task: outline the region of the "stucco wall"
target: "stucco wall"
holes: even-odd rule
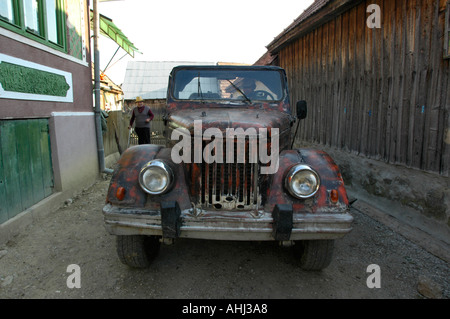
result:
[[[83,187],[92,184],[98,177],[99,172],[95,131],[94,113],[86,112],[53,112],[49,122],[50,135],[55,186],[55,191],[63,191],[78,190]]]

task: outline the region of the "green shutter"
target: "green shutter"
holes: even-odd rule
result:
[[[0,221],[3,222],[11,218],[19,212],[22,211],[21,194],[21,190],[19,180],[19,173],[17,152],[16,148],[15,127],[13,121],[7,121],[3,122],[0,122],[1,152],[2,163],[3,165],[2,169],[1,184],[4,189],[1,194],[5,197],[0,199],[6,205],[1,205]]]

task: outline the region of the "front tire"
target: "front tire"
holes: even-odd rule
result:
[[[301,241],[296,241],[295,243],[294,250],[296,254],[300,261],[300,267],[305,270],[320,270],[324,269],[329,266],[332,260],[334,247],[334,240],[305,240]]]
[[[156,236],[132,235],[124,236],[125,235],[120,235],[116,237],[116,247],[118,256],[121,262],[126,265],[133,268],[148,268],[153,260],[157,255],[159,251],[160,245],[159,238]]]

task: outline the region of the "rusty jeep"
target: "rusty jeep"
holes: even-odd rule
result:
[[[335,240],[351,231],[352,217],[349,212],[349,202],[342,177],[336,164],[328,154],[320,150],[308,148],[292,149],[299,122],[307,116],[306,101],[297,101],[294,117],[290,102],[285,71],[281,68],[272,66],[177,66],[170,73],[164,122],[166,145],[139,145],[128,148],[121,156],[112,176],[103,210],[105,226],[108,232],[116,236],[117,251],[120,261],[129,266],[140,268],[148,267],[159,251],[161,243],[173,243],[176,238],[190,238],[210,240],[253,241],[278,241],[284,246],[292,246],[299,259],[299,264],[303,269],[319,270],[328,266],[331,262]]]

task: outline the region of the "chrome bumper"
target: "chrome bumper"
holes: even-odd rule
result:
[[[278,240],[274,234],[274,222],[273,213],[262,210],[257,211],[240,211],[236,212],[224,211],[212,211],[189,209],[179,212],[179,225],[176,237],[189,238],[223,240],[242,240],[269,241]],[[339,239],[352,230],[351,225],[353,218],[347,211],[343,213],[291,213],[292,221],[288,238],[282,240]],[[141,209],[122,208],[106,204],[103,209],[105,227],[110,234],[117,235],[155,235],[164,237],[161,211],[152,211]]]

